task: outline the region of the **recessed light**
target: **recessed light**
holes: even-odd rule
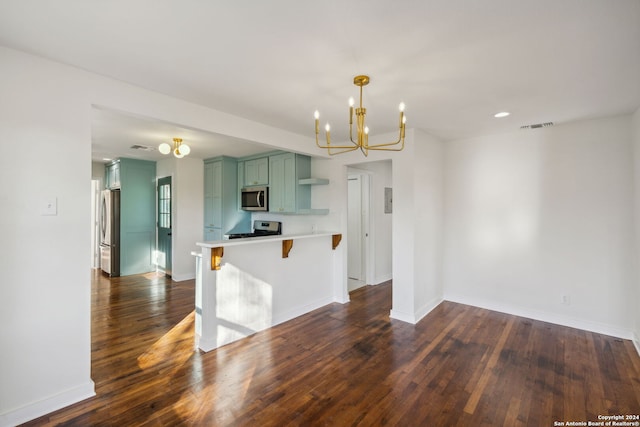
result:
[[[511,114],[508,112],[499,112],[495,114],[494,113],[494,117],[499,118],[501,118],[509,116]]]

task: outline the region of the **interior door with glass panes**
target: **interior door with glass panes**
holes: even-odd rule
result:
[[[157,230],[158,242],[156,254],[156,261],[158,270],[163,272],[168,275],[172,275],[172,220],[171,209],[172,205],[171,200],[171,177],[158,178],[157,193],[157,200],[158,204],[157,211]]]

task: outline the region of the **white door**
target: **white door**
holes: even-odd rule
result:
[[[348,251],[348,292],[366,285],[365,274],[364,240],[366,236],[363,230],[363,218],[362,177],[358,175],[348,177],[348,231],[347,235]]]

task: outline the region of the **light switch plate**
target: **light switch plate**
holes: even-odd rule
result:
[[[57,198],[55,197],[51,197],[44,199],[42,203],[42,210],[41,214],[44,216],[53,216],[57,215]]]

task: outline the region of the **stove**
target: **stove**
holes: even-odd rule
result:
[[[228,234],[227,237],[229,239],[233,239],[253,237],[258,237],[278,235],[282,235],[282,223],[277,221],[273,221],[255,220],[253,227],[253,232],[243,233],[236,233]]]

